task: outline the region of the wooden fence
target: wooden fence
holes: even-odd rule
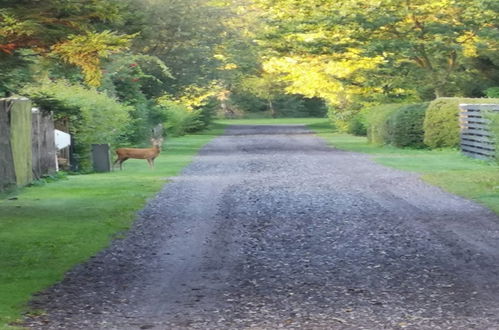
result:
[[[489,128],[490,121],[486,118],[485,113],[488,112],[499,112],[499,105],[483,104],[461,104],[460,118],[461,134],[461,149],[464,154],[474,158],[489,160],[494,158],[496,155],[496,150],[497,146],[493,135]]]
[[[32,112],[32,170],[34,179],[39,179],[45,175],[49,175],[56,172],[56,153],[54,131],[54,120],[51,112],[41,110],[34,108]]]
[[[0,191],[8,190],[19,186],[28,185],[33,179],[37,179],[45,175],[55,172],[55,155],[54,130],[51,115],[47,113],[36,112],[33,114],[30,100],[23,98],[8,98],[6,99],[0,99]]]
[[[11,120],[11,102],[6,99],[0,99],[0,191],[12,188],[16,186],[16,176],[12,151],[11,130],[10,124]]]

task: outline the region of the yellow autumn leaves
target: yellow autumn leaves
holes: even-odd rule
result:
[[[101,64],[101,60],[109,56],[114,53],[122,51],[128,48],[135,35],[119,35],[110,31],[99,32],[89,32],[83,35],[72,36],[67,40],[57,44],[52,47],[52,53],[59,56],[68,63],[78,66],[82,70],[86,83],[91,86],[99,86],[102,78]]]
[[[278,74],[281,80],[288,83],[287,92],[292,93],[301,94],[308,97],[318,97],[326,99],[331,105],[340,105],[348,101],[351,97],[372,91],[370,88],[364,87],[364,83],[368,78],[364,73],[368,70],[374,69],[384,61],[383,56],[377,56],[369,58],[361,56],[359,50],[353,49],[349,49],[347,53],[330,55],[312,56],[273,57],[266,60],[263,64],[264,70],[269,73]]]

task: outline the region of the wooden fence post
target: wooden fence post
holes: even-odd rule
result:
[[[16,179],[14,163],[13,159],[10,135],[11,135],[10,124],[10,109],[11,103],[6,99],[0,99],[0,191],[4,191],[16,187]]]
[[[36,108],[32,110],[33,115],[32,126],[32,147],[33,169],[33,175],[35,179],[39,179],[43,176],[52,174],[56,172],[56,149],[54,137],[54,123],[52,113],[47,111],[42,111]]]
[[[32,123],[31,102],[25,98],[12,98],[7,101],[11,103],[10,118],[10,133],[12,153],[16,177],[16,182],[18,186],[23,186],[29,184],[33,180],[32,169],[32,140],[31,133]]]

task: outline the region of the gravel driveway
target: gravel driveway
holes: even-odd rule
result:
[[[111,247],[68,273],[64,281],[38,296],[32,306],[47,310],[47,315],[28,320],[28,326],[39,329],[433,329],[499,329],[499,218],[483,207],[423,183],[416,175],[378,165],[365,155],[332,149],[303,126],[233,126],[205,147],[194,162],[160,192],[139,215],[137,222],[126,238],[115,241]]]

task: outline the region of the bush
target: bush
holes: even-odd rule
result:
[[[356,118],[360,111],[360,107],[356,106],[352,106],[347,108],[339,108],[329,105],[327,112],[327,116],[331,122],[331,125],[336,129],[341,132],[351,132],[351,128],[357,124],[353,123],[358,119],[359,121],[361,117]]]
[[[91,143],[103,143],[116,144],[122,135],[126,134],[126,128],[130,123],[129,113],[131,108],[120,103],[107,95],[96,90],[79,85],[73,85],[64,81],[45,83],[41,85],[34,85],[25,89],[25,94],[31,98],[35,104],[42,108],[53,111],[55,119],[69,118],[70,132],[76,141],[75,150],[75,158],[79,160],[76,170],[91,171],[90,156]]]
[[[201,120],[202,114],[202,110],[191,110],[184,106],[176,102],[163,100],[160,105],[163,109],[166,120],[164,126],[168,134],[174,136],[179,136],[184,135],[188,133],[197,131],[205,127],[205,123]]]
[[[348,127],[347,132],[354,135],[359,136],[367,136],[367,127],[365,122],[365,118],[363,113],[359,113],[352,117],[348,123]]]
[[[489,98],[499,98],[499,87],[491,87],[485,90],[486,97],[487,96]]]
[[[421,148],[425,146],[423,141],[424,139],[424,132],[423,125],[426,111],[430,103],[419,103],[413,104],[403,105],[394,112],[388,120],[389,132],[389,143],[397,147],[408,147]]]
[[[199,112],[199,120],[204,124],[198,128],[203,129],[210,125],[214,118],[217,111],[220,107],[220,101],[215,97],[210,97],[198,108]]]
[[[499,99],[485,98],[438,98],[430,103],[424,121],[424,143],[432,148],[449,147],[458,147],[460,139],[459,116],[459,104],[499,104]]]
[[[392,142],[391,139],[392,134],[390,124],[390,118],[394,112],[401,108],[402,104],[383,104],[364,110],[365,114],[365,118],[367,125],[367,135],[369,142],[380,145],[385,144],[389,144]]]

